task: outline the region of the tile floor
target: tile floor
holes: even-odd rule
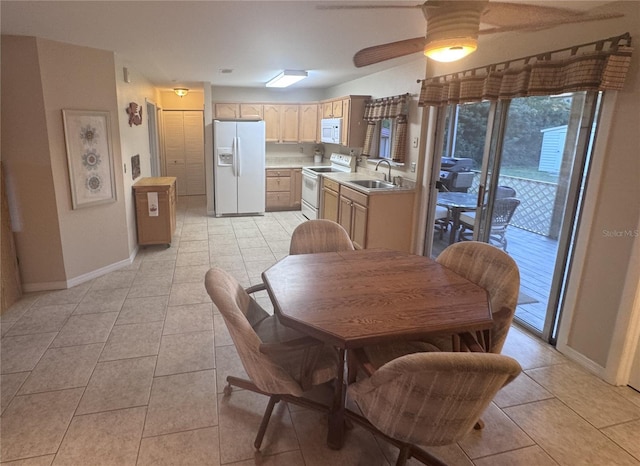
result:
[[[304,218],[293,212],[268,214],[263,217],[220,219],[206,217],[203,198],[180,198],[178,229],[172,248],[152,247],[141,250],[132,265],[68,290],[28,294],[1,317],[1,460],[3,465],[192,465],[393,465],[397,451],[358,427],[348,432],[346,446],[339,452],[325,446],[326,425],[324,416],[280,403],[274,414],[261,453],[255,453],[252,444],[267,398],[237,389],[229,397],[222,394],[226,374],[244,374],[222,319],[213,307],[203,287],[203,275],[212,264],[230,270],[245,286],[259,281],[261,272],[287,253],[291,230]],[[612,387],[582,370],[553,349],[514,326],[503,352],[519,360],[525,372],[499,394],[483,417],[487,428],[471,433],[457,445],[432,449],[452,465],[640,465],[640,394],[627,387]]]

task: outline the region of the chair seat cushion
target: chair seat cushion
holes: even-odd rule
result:
[[[474,226],[476,213],[474,212],[464,212],[460,214],[460,222],[471,226]]]
[[[441,351],[438,347],[430,343],[421,341],[399,341],[387,344],[369,346],[362,348],[369,361],[374,367],[378,368],[390,361],[405,355],[423,352],[428,352]]]

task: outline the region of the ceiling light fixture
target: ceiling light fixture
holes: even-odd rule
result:
[[[185,88],[173,88],[174,92],[180,97],[183,97],[187,95],[189,91],[189,89]]]
[[[431,59],[442,62],[450,62],[458,60],[477,50],[480,21],[480,17],[486,5],[487,1],[462,1],[460,2],[447,2],[447,9],[431,2],[425,2],[423,7],[427,24],[426,43],[424,49],[424,54]]]
[[[266,83],[266,87],[279,87],[281,88],[289,86],[307,77],[308,75],[307,71],[291,70],[285,70],[279,74],[275,77]]]

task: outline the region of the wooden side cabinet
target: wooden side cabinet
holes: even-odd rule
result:
[[[139,245],[170,244],[176,227],[176,177],[149,177],[141,179],[133,185],[136,211],[137,235]]]

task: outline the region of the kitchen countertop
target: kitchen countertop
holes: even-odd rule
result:
[[[329,160],[318,163],[314,163],[313,161],[303,161],[305,160],[297,161],[293,161],[289,160],[285,161],[271,160],[266,160],[266,168],[268,169],[272,168],[275,169],[282,168],[280,169],[289,168],[299,168],[311,166],[330,166]]]
[[[368,188],[358,185],[350,183],[350,181],[359,180],[381,179],[379,178],[375,178],[370,175],[363,174],[358,172],[350,173],[331,172],[329,173],[323,173],[322,176],[340,183],[350,188],[366,194],[396,194],[400,192],[412,193],[415,192],[415,187],[403,186],[396,186],[392,188]]]

